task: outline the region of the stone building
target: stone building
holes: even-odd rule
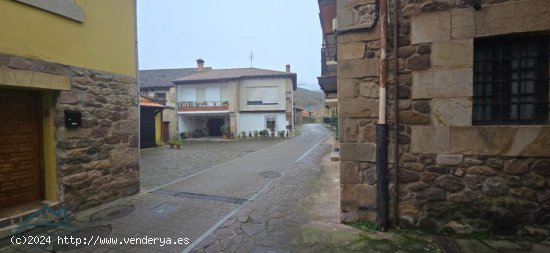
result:
[[[336,78],[337,66],[336,37],[337,22],[336,21],[336,0],[318,0],[319,9],[320,11],[319,15],[321,24],[323,44],[321,50],[321,76],[318,77],[318,84],[323,91],[325,96],[324,100],[325,104],[324,114],[325,122],[329,122],[330,118],[338,115],[337,82]]]
[[[11,224],[9,218],[38,208],[45,202],[51,205],[62,204],[71,211],[82,210],[132,194],[139,191],[138,140],[138,120],[139,114],[136,77],[136,49],[135,2],[131,0],[109,1],[55,0],[45,1],[0,1],[0,76],[0,225]]]
[[[550,186],[549,61],[550,3],[545,0],[389,0],[389,19],[379,17],[379,0],[337,0],[338,99],[341,149],[341,221],[377,220],[377,194],[375,126],[378,120],[381,40],[381,20],[390,20],[386,30],[388,63],[386,115],[390,129],[389,156],[389,215],[392,222],[398,221],[400,226],[412,226],[435,232],[469,233],[475,230],[518,234],[547,233],[550,228]],[[394,122],[398,120],[397,135]],[[394,35],[394,23],[398,31]]]

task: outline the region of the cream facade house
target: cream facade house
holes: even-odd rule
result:
[[[170,139],[179,138],[178,126],[178,122],[176,108],[176,87],[172,84],[172,80],[186,76],[197,72],[197,68],[177,68],[175,69],[162,69],[140,70],[139,75],[140,95],[152,98],[166,106],[162,113],[161,133],[162,137],[161,141],[166,142]],[[211,68],[205,68],[202,70],[208,70]]]
[[[229,126],[231,133],[237,134],[243,131],[250,131],[267,129],[277,131],[293,129],[293,115],[292,104],[293,92],[296,88],[296,73],[290,73],[290,67],[287,65],[287,72],[252,68],[224,69],[214,69],[207,71],[203,71],[172,81],[176,87],[176,95],[179,133],[202,131],[209,136],[222,136],[220,128],[224,125]],[[200,71],[204,62],[198,59],[198,68]]]

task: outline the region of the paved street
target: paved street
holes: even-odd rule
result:
[[[141,191],[147,191],[153,188],[167,184],[175,180],[221,164],[278,143],[282,141],[280,138],[270,139],[272,138],[259,138],[234,141],[192,141],[186,140],[180,149],[170,149],[168,145],[156,148],[150,148],[141,150],[140,155],[140,177]]]
[[[154,190],[143,192],[137,195],[77,214],[72,217],[73,223],[84,229],[71,235],[96,236],[100,235],[119,238],[130,237],[146,237],[189,238],[190,245],[171,244],[162,246],[156,245],[103,245],[74,247],[70,245],[54,245],[53,250],[68,250],[74,252],[90,252],[114,250],[116,252],[180,252],[189,246],[195,246],[209,235],[209,229],[214,230],[219,224],[230,218],[249,203],[253,203],[257,196],[271,186],[272,182],[286,172],[295,170],[318,152],[319,148],[323,148],[324,152],[328,152],[327,145],[321,145],[328,135],[328,130],[318,125],[305,125],[302,131],[302,135],[248,154],[234,160],[193,173],[192,169],[177,176],[185,176],[177,181]],[[8,247],[8,251],[18,252],[43,251],[35,247]],[[170,166],[169,163],[158,162],[158,166]],[[162,182],[151,183],[150,187]],[[243,152],[254,150],[250,147]],[[171,181],[178,179],[175,174]],[[175,150],[164,150],[170,152]]]

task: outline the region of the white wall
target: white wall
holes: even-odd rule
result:
[[[204,117],[197,116],[179,115],[178,114],[179,132],[179,133],[183,132],[192,131],[192,132],[197,129],[201,129],[206,127],[206,121]]]
[[[241,131],[245,131],[248,133],[249,131],[260,130],[266,129],[266,116],[276,116],[276,125],[277,131],[286,130],[286,114],[283,112],[278,112],[274,113],[268,112],[242,112],[237,114],[237,132],[239,135]]]

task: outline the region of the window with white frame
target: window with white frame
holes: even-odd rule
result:
[[[265,117],[265,129],[267,129],[271,131],[275,131],[275,130],[277,126],[277,120],[276,116],[272,115],[269,115]]]
[[[247,105],[278,105],[278,86],[265,86],[263,87],[247,87],[246,90]]]

